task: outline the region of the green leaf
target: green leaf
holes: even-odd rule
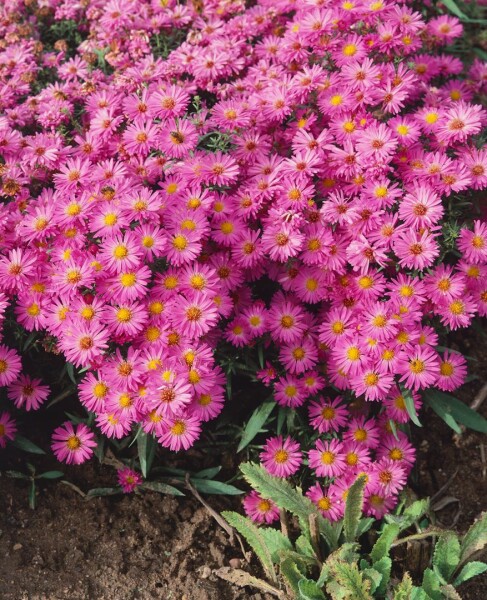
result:
[[[381,583],[382,579],[382,574],[374,568],[370,567],[371,568],[365,568],[361,569],[362,575],[371,583],[370,591],[373,595],[375,593]]]
[[[290,512],[298,517],[305,531],[309,531],[308,519],[311,514],[316,514],[316,508],[309,498],[304,496],[291,486],[289,482],[283,479],[275,477],[267,473],[263,467],[250,463],[244,463],[239,467],[248,483],[264,497],[274,501],[281,508]]]
[[[424,394],[425,399],[434,411],[457,432],[462,433],[458,426],[455,428],[456,423],[458,422],[471,429],[483,433],[487,433],[487,420],[478,413],[452,395],[433,389],[428,389]]]
[[[99,497],[114,495],[120,494],[121,492],[119,488],[107,487],[102,488],[93,488],[88,491],[86,495],[88,498]]]
[[[66,371],[70,380],[76,385],[77,385],[77,383],[75,375],[75,368],[73,364],[69,362],[66,362]]]
[[[457,5],[454,0],[441,0],[441,2],[449,11],[462,20],[467,21],[469,20],[469,17],[463,13]]]
[[[303,574],[299,570],[296,564],[290,557],[284,559],[281,563],[280,568],[281,574],[286,578],[287,582],[297,598],[299,597],[299,583],[303,578]]]
[[[391,523],[385,525],[382,532],[380,536],[374,545],[370,554],[372,559],[373,563],[380,561],[384,557],[388,556],[391,545],[397,537],[400,529],[398,524]]]
[[[260,527],[259,530],[271,555],[273,563],[278,564],[280,561],[279,553],[283,551],[293,551],[293,546],[289,538],[278,530],[270,527]]]
[[[244,493],[243,491],[231,485],[221,482],[214,480],[195,478],[191,477],[190,481],[197,490],[205,494],[222,495],[239,495]]]
[[[141,469],[143,477],[146,478],[149,472],[155,455],[156,443],[152,435],[148,435],[146,432],[141,432],[137,438],[137,443],[138,455]]]
[[[387,555],[381,559],[373,564],[373,568],[379,572],[382,577],[379,585],[376,590],[376,596],[380,597],[384,596],[386,592],[388,584],[389,584],[392,566],[392,560]]]
[[[237,449],[237,453],[243,450],[256,436],[260,432],[262,427],[266,422],[276,405],[275,401],[271,400],[262,403],[261,405],[256,408],[249,420],[242,434],[242,438]]]
[[[397,586],[394,591],[393,600],[410,600],[413,587],[412,582],[410,575],[406,572],[403,576],[402,580]]]
[[[479,561],[473,561],[466,564],[462,569],[456,578],[454,582],[454,586],[456,587],[468,580],[474,577],[483,573],[487,570],[487,564],[483,562]]]
[[[428,568],[424,572],[423,577],[422,586],[425,592],[434,600],[444,600],[441,590],[442,581],[432,569]]]
[[[44,455],[45,451],[43,450],[35,444],[24,437],[20,435],[16,435],[15,439],[11,442],[13,446],[19,449],[33,454],[37,454]]]
[[[460,565],[464,565],[472,555],[481,550],[487,545],[487,512],[484,512],[480,517],[469,529],[463,538],[461,544],[461,548]]]
[[[184,493],[178,489],[172,486],[162,482],[156,481],[145,481],[140,487],[144,489],[156,492],[163,494],[177,496],[184,496]]]
[[[211,479],[217,475],[221,470],[222,466],[217,466],[219,467],[215,467],[201,470],[194,474],[195,478],[206,479]]]
[[[374,600],[369,591],[371,586],[369,581],[365,580],[358,568],[357,564],[349,564],[341,561],[337,561],[330,564],[330,569],[336,581],[346,594],[344,597],[353,600]],[[329,583],[327,589],[332,597],[335,597],[332,591],[329,590]],[[336,590],[336,586],[332,586],[332,590]]]
[[[221,514],[233,528],[234,527],[247,541],[259,559],[267,575],[276,583],[277,578],[274,567],[271,554],[266,545],[266,542],[259,529],[251,520],[235,512],[225,511]]]
[[[56,479],[64,476],[64,473],[60,471],[57,471],[53,470],[55,471],[50,471],[42,473],[36,476],[36,479]]]
[[[315,558],[315,552],[308,538],[304,535],[300,535],[296,540],[295,545],[298,552],[308,557]]]
[[[358,525],[356,534],[356,538],[359,539],[362,535],[368,531],[369,531],[376,519],[372,517],[366,517],[361,519],[360,518]]]
[[[326,600],[324,595],[316,583],[317,582],[307,579],[302,579],[298,582],[299,600]]]
[[[356,538],[359,523],[362,512],[363,500],[363,492],[365,485],[365,477],[362,476],[357,478],[350,488],[347,495],[344,517],[344,533],[346,542],[354,542]]]
[[[434,551],[432,564],[435,571],[442,578],[444,583],[448,583],[458,565],[460,558],[460,543],[456,534],[452,533],[448,533],[443,536],[441,536],[436,544]]]
[[[447,584],[449,585],[443,585],[440,590],[442,592],[444,600],[462,600],[462,598],[451,584]]]
[[[432,600],[431,596],[428,595],[425,590],[419,587],[413,586],[409,598],[408,596],[408,600]]]
[[[403,396],[406,409],[410,418],[413,423],[419,427],[422,427],[417,415],[416,409],[414,404],[414,400],[410,390],[401,384],[400,385],[401,391]]]
[[[414,502],[405,509],[402,516],[406,518],[400,526],[400,532],[408,528],[417,521],[424,515],[428,512],[430,504],[429,499],[422,499]]]

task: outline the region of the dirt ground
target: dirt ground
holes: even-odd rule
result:
[[[41,482],[38,488],[37,507],[34,511],[28,508],[26,483],[0,474],[0,600],[130,600],[134,599],[189,600],[272,600],[268,596],[234,586],[216,577],[212,571],[243,559],[239,545],[231,543],[226,532],[218,525],[203,506],[189,494],[181,499],[152,492],[96,498],[86,501],[71,488],[59,482]],[[452,431],[435,415],[426,412],[422,417],[424,428],[415,430],[415,444],[419,448],[417,465],[411,483],[414,493],[421,497],[434,495],[449,481],[448,487],[436,498],[438,524],[463,532],[487,506],[485,499],[487,490],[486,465],[481,456],[481,445],[487,446],[485,436],[469,431],[456,441]],[[465,386],[457,396],[469,404],[486,378],[487,363],[484,337],[479,334],[466,341],[459,337],[456,346],[467,354],[475,353],[478,359],[472,371],[478,378]],[[86,491],[91,488],[116,484],[114,469],[93,461],[81,467],[65,467],[65,478]],[[487,575],[465,583],[459,591],[464,600],[484,600],[487,596]],[[217,511],[240,508],[240,499],[211,496],[206,499]],[[25,460],[14,450],[0,466],[25,470]],[[411,555],[399,557],[405,568],[413,568]],[[487,417],[487,400],[480,411]],[[193,464],[195,470],[209,464]],[[54,462],[41,467],[56,468]]]

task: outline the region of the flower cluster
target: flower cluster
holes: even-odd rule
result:
[[[0,8],[0,75],[4,116],[0,118],[1,193],[0,218],[0,315],[11,309],[19,326],[52,341],[69,363],[87,371],[78,387],[80,403],[96,416],[96,426],[108,437],[122,438],[137,424],[171,450],[188,449],[200,435],[202,423],[217,417],[224,403],[225,377],[214,356],[220,341],[241,348],[264,344],[270,361],[256,376],[272,388],[276,403],[295,410],[308,402],[310,425],[320,435],[309,455],[310,469],[333,482],[326,491],[317,483],[308,494],[332,520],[340,515],[340,500],[354,475],[366,470],[371,513],[390,509],[415,456],[403,433],[396,438],[386,427],[391,420],[400,425],[409,419],[402,392],[405,387],[419,407],[418,391],[433,386],[452,391],[465,380],[466,362],[460,354],[438,351],[438,327],[467,327],[475,314],[487,315],[487,225],[458,211],[459,193],[470,198],[487,186],[487,152],[475,144],[487,115],[474,98],[487,90],[487,67],[476,59],[466,73],[460,60],[440,50],[463,33],[458,19],[441,15],[427,21],[404,2],[370,2],[259,0],[248,9],[241,0],[180,4],[174,0],[96,0],[74,4],[65,0],[45,0],[39,10],[18,0],[6,0]],[[6,343],[0,345],[0,383],[16,408],[38,409],[50,393],[46,385],[22,372],[20,355]],[[273,474],[287,477],[301,466],[301,452],[294,440],[275,438],[267,443],[261,458]],[[85,428],[76,432],[67,425],[54,438],[53,448],[60,459],[79,463],[92,453],[92,440]],[[45,49],[37,39],[46,24],[67,19],[79,21],[83,41],[74,49],[64,39]],[[274,508],[253,495],[247,504],[258,519],[272,519]],[[368,400],[358,416],[350,415],[344,397]],[[0,443],[14,431],[4,415]],[[381,404],[380,416],[367,416],[370,405]],[[332,399],[324,395],[327,386],[342,395]],[[15,16],[31,10],[23,23]]]

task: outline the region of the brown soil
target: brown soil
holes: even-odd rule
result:
[[[263,600],[263,596],[238,589],[216,577],[211,570],[229,565],[230,559],[240,556],[240,551],[231,545],[227,535],[208,514],[205,508],[192,498],[178,498],[147,491],[140,495],[101,497],[86,501],[73,490],[58,482],[40,487],[36,511],[27,508],[25,485],[4,476],[0,480],[0,599],[5,600],[123,600],[142,599],[187,600]],[[91,485],[107,484],[107,479],[113,478],[112,471],[86,466],[77,475]],[[215,503],[220,510],[231,507],[231,500],[220,498]]]

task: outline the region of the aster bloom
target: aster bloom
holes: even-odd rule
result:
[[[311,402],[309,406],[309,417],[310,425],[320,433],[327,433],[330,431],[337,431],[346,425],[348,418],[348,412],[346,408],[342,403],[342,398],[338,397],[332,400],[328,398],[323,398],[318,401]]]
[[[143,480],[141,475],[128,467],[117,470],[117,476],[118,482],[122,489],[123,493],[131,493],[141,484]]]
[[[257,491],[252,491],[243,499],[243,506],[246,514],[253,521],[260,524],[262,523],[271,524],[279,519],[279,509],[273,501],[265,499]]]
[[[467,363],[464,357],[460,354],[453,352],[448,352],[446,350],[441,358],[439,366],[440,370],[437,386],[442,390],[447,391],[453,391],[464,383],[467,373]]]
[[[477,220],[475,220],[473,225],[473,230],[465,229],[461,230],[459,239],[457,243],[459,248],[466,260],[479,263],[485,261],[487,258],[487,224]]]
[[[59,345],[68,360],[76,366],[83,367],[89,366],[92,362],[101,357],[108,346],[108,332],[99,325],[86,325],[80,322],[75,323],[71,323],[60,340]]]
[[[185,335],[195,338],[201,337],[211,329],[218,319],[218,314],[217,309],[213,301],[204,294],[194,294],[189,298],[180,298],[174,305],[172,311],[172,319],[175,326]]]
[[[8,398],[14,403],[17,408],[23,407],[27,411],[40,409],[39,408],[47,398],[50,392],[50,388],[46,385],[43,385],[41,380],[36,378],[30,378],[29,376],[22,374],[19,379],[8,386],[7,393]]]
[[[396,461],[384,458],[379,461],[375,466],[375,469],[378,479],[376,490],[380,494],[388,494],[386,495],[396,494],[406,485],[406,470]]]
[[[75,426],[68,420],[62,425],[54,430],[51,447],[57,459],[68,464],[81,464],[90,458],[93,453],[93,448],[97,445],[94,434],[86,425],[82,424]]]
[[[436,382],[439,374],[439,360],[438,355],[433,349],[417,347],[412,353],[398,362],[397,369],[399,375],[401,375],[400,380],[410,389],[416,391],[430,386]]]
[[[201,432],[201,423],[196,417],[179,417],[175,419],[168,421],[163,427],[159,440],[162,446],[166,447],[174,451],[178,451],[182,449],[186,450],[193,445],[195,441],[199,436]]]
[[[302,457],[299,444],[290,437],[284,438],[281,435],[276,437],[269,438],[263,448],[263,450],[260,454],[260,459],[265,469],[272,475],[285,478],[294,474],[299,468],[302,461]]]
[[[337,477],[345,470],[345,458],[343,452],[343,445],[339,440],[334,439],[330,441],[317,440],[315,448],[309,451],[309,465],[315,472],[318,477]]]
[[[5,386],[14,382],[19,375],[22,367],[20,357],[16,351],[4,345],[0,345],[0,386]]]
[[[14,419],[12,418],[8,412],[4,411],[5,412],[0,413],[0,448],[5,448],[8,441],[12,441],[15,437],[17,429],[16,423]]]
[[[333,522],[338,520],[343,516],[344,508],[343,503],[337,493],[331,488],[322,488],[320,484],[318,482],[306,492],[306,496],[314,503],[319,510],[322,516]]]

